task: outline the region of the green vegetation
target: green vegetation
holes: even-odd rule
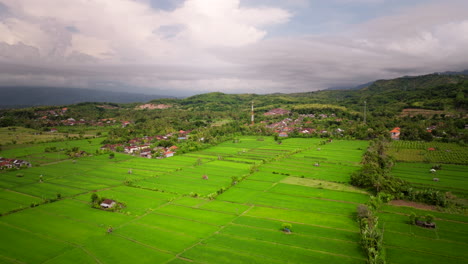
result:
[[[16,263],[234,263],[458,263],[466,261],[467,227],[466,209],[468,194],[466,181],[467,169],[466,96],[468,82],[465,76],[429,75],[378,81],[360,90],[267,95],[210,93],[182,99],[160,99],[149,102],[161,106],[143,110],[140,104],[110,104],[84,103],[63,107],[42,107],[0,111],[0,155],[4,160],[0,174],[0,262]],[[391,129],[401,127],[400,140],[389,142]],[[255,124],[250,124],[250,109],[252,100],[255,106]],[[16,159],[31,163],[31,167],[10,165]],[[116,205],[106,209],[107,200]],[[364,101],[368,115],[363,116]]]
[[[239,257],[243,262],[280,263],[287,261],[306,262],[312,259],[320,262],[335,261],[346,263],[362,263],[365,257],[359,249],[358,238],[358,226],[352,216],[356,204],[366,202],[367,195],[346,184],[313,179],[312,175],[302,179],[298,173],[302,174],[314,168],[314,161],[308,158],[297,159],[308,155],[321,146],[321,157],[328,159],[319,169],[328,170],[326,164],[355,166],[363,150],[354,151],[358,145],[362,147],[366,142],[335,141],[324,145],[317,139],[285,139],[280,146],[269,136],[260,141],[255,137],[240,137],[238,142],[227,141],[215,147],[170,158],[158,160],[145,159],[116,153],[113,160],[106,155],[82,157],[75,162],[68,160],[23,170],[24,177],[16,177],[14,172],[2,172],[2,190],[0,199],[24,204],[22,210],[13,213],[7,203],[2,203],[3,213],[10,213],[0,217],[0,225],[17,232],[33,233],[68,246],[64,249],[48,249],[47,244],[55,248],[55,243],[43,242],[44,248],[37,248],[38,255],[44,256],[40,261],[70,262],[76,259],[109,263],[128,261],[125,255],[130,251],[148,255],[140,261],[162,262],[188,259],[198,261],[218,263],[228,256]],[[99,208],[105,197],[120,204],[124,200],[125,206],[113,213],[92,209],[90,203]],[[1,250],[2,259],[15,259],[19,261],[34,261],[27,256],[15,255],[13,251]],[[293,164],[299,171],[287,174],[283,164]],[[348,165],[334,149],[341,149],[347,153]],[[346,171],[338,177],[344,183],[350,174]],[[30,243],[16,238],[18,245],[26,246]],[[43,183],[37,180],[38,175],[43,175]],[[107,251],[120,251],[115,256]],[[34,208],[28,207],[32,203],[38,203]],[[209,175],[208,179],[203,179],[201,175]],[[219,161],[220,155],[227,158]],[[274,248],[282,249],[271,253]],[[127,173],[130,167],[133,174]]]

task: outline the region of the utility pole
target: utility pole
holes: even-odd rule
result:
[[[252,100],[251,111],[251,124],[254,125],[254,103]]]
[[[364,124],[366,124],[366,101],[364,101]]]

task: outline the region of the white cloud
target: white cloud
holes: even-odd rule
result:
[[[92,87],[104,83],[148,89],[159,87],[176,90],[243,92],[263,93],[285,91],[307,91],[410,74],[420,74],[436,71],[457,70],[468,66],[466,59],[468,52],[468,19],[465,12],[468,8],[468,3],[455,0],[441,1],[393,11],[392,15],[378,17],[365,23],[347,26],[349,30],[344,34],[332,33],[314,36],[304,32],[286,37],[268,36],[270,27],[280,24],[285,24],[294,19],[293,11],[267,6],[257,7],[253,1],[247,7],[238,0],[187,0],[171,11],[151,8],[148,1],[120,0],[1,0],[8,8],[8,15],[0,16],[0,65],[15,65],[0,75],[0,85],[10,83],[35,84],[59,86],[67,85],[83,87]],[[289,0],[287,6],[314,6],[305,0]],[[379,0],[334,0],[350,2],[379,2]],[[280,1],[265,1],[265,3],[276,3]]]

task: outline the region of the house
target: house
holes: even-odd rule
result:
[[[52,133],[58,132],[57,128],[51,128],[50,131]]]
[[[400,138],[400,129],[399,127],[395,127],[394,129],[390,131],[390,133],[391,139],[395,140],[399,140]]]
[[[3,168],[9,169],[13,167],[13,166],[10,162],[6,161],[0,161],[0,169],[4,169]]]
[[[184,140],[188,138],[188,133],[189,135],[190,131],[185,131],[181,130],[179,131],[178,140]]]
[[[7,169],[16,168],[18,169],[24,167],[31,167],[32,165],[28,162],[24,160],[15,159],[11,159],[5,158],[0,157],[0,169]]]
[[[114,205],[115,207],[116,202],[114,200],[108,199],[106,199],[99,205],[103,208],[107,208],[105,209],[112,208]]]
[[[152,158],[152,154],[151,151],[144,151],[140,153],[140,157],[143,157],[151,159]]]
[[[288,137],[288,134],[285,132],[281,132],[280,134],[279,132],[279,137]]]
[[[168,151],[164,153],[164,155],[166,158],[174,156],[174,152],[170,151]]]

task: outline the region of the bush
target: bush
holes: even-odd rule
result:
[[[362,204],[359,204],[357,208],[357,214],[358,220],[364,218],[368,218],[372,213],[366,205]]]
[[[425,221],[428,223],[432,223],[434,222],[434,218],[435,218],[433,215],[427,214],[425,218]]]
[[[292,224],[288,223],[282,223],[282,228],[281,230],[289,232],[291,232],[292,226]]]

